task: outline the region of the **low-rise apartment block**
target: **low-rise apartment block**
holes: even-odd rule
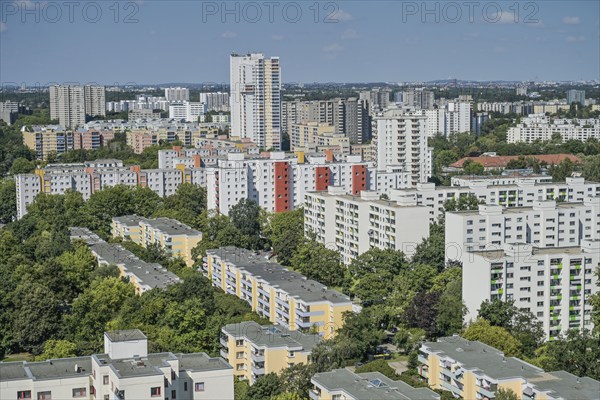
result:
[[[344,263],[348,264],[356,257],[374,247],[384,249],[400,250],[409,256],[413,255],[417,245],[429,235],[429,211],[427,207],[414,205],[400,204],[394,201],[382,200],[377,192],[361,192],[360,196],[347,195],[341,188],[330,187],[328,191],[307,193],[305,197],[304,214],[305,234],[310,235],[315,235],[315,239],[329,248],[335,249],[341,253]]]
[[[170,352],[160,353],[147,353],[147,337],[140,331],[135,330],[104,332],[104,354],[95,354],[91,356],[56,359],[39,362],[0,362],[0,399],[71,399],[76,398],[121,400],[128,399],[145,399],[158,398],[167,400],[226,399],[233,400],[233,368],[221,358],[212,358],[204,353],[176,354]]]
[[[553,200],[534,201],[533,206],[504,208],[499,205],[480,205],[478,210],[448,212],[444,215],[446,220],[445,229],[447,258],[460,260],[466,252],[477,250],[499,250],[506,243],[527,243],[539,247],[552,247],[579,246],[582,240],[589,240],[600,239],[600,196],[586,197],[582,203],[564,203]]]
[[[523,142],[530,143],[538,140],[545,141],[549,141],[556,135],[560,136],[564,142],[570,140],[586,141],[591,138],[600,139],[600,119],[561,119],[559,118],[553,119],[543,114],[531,114],[528,118],[523,118],[520,123],[513,127],[509,128],[507,132],[507,143]]]
[[[332,400],[336,399],[353,400],[410,400],[414,399],[425,400],[439,400],[441,396],[429,388],[414,388],[401,380],[395,381],[378,372],[359,373],[355,373],[347,369],[335,369],[335,370],[315,374],[311,380],[313,387],[310,391],[309,394],[311,400]]]
[[[173,257],[179,257],[183,259],[189,267],[195,263],[192,255],[192,251],[202,239],[202,233],[176,220],[167,218],[156,218],[152,219],[140,217],[135,215],[127,215],[129,216],[115,217],[112,218],[111,230],[113,237],[119,237],[125,240],[130,240],[146,248],[153,245],[157,245],[168,254]]]
[[[147,187],[162,197],[173,195],[182,183],[189,183],[199,185],[205,184],[203,169],[180,166],[174,169],[153,169],[143,170],[138,166],[124,167],[122,161],[109,159],[92,161],[79,164],[51,164],[44,168],[36,170],[34,174],[22,174],[16,175],[17,218],[22,218],[27,212],[27,206],[33,202],[38,193],[57,194],[63,194],[68,190],[82,193],[84,200],[88,200],[93,192],[118,185],[123,185],[131,187]]]
[[[586,400],[597,399],[600,392],[600,382],[588,377],[578,377],[564,371],[547,372],[515,357],[507,357],[497,349],[477,341],[470,341],[457,336],[439,338],[437,342],[427,342],[422,344],[418,357],[420,376],[424,378],[431,388],[449,391],[457,398],[485,400],[495,398],[499,389],[512,390],[519,400],[567,400],[571,399]]]
[[[516,172],[513,172],[500,175],[482,175],[478,176],[472,175],[459,175],[451,177],[451,186],[456,186],[460,187],[465,186],[469,186],[474,184],[479,185],[490,185],[494,186],[503,185],[515,185],[521,183],[530,183],[534,184],[543,183],[552,183],[552,176],[539,174],[531,174]]]
[[[95,256],[99,265],[115,265],[120,268],[121,276],[129,278],[129,282],[135,287],[136,294],[140,295],[145,292],[154,288],[164,288],[171,284],[177,283],[181,281],[176,275],[166,270],[162,265],[155,263],[148,263],[140,259],[128,250],[120,245],[107,243],[94,233],[86,228],[74,227],[70,229],[71,240],[81,240],[85,242],[94,256]]]
[[[542,324],[547,340],[552,340],[572,329],[592,329],[590,296],[598,292],[598,278],[595,274],[600,264],[600,240],[582,240],[580,246],[542,248],[523,243],[505,244],[503,249],[475,251],[463,255],[463,300],[467,308],[466,321],[474,320],[483,301],[503,300],[508,301],[513,300],[516,307],[530,311]]]
[[[351,311],[358,311],[360,307],[354,306],[350,298],[300,274],[289,270],[279,264],[270,261],[263,255],[258,255],[251,251],[234,247],[224,247],[217,249],[207,250],[206,260],[202,268],[204,273],[214,286],[247,302],[256,313],[287,329],[306,331],[312,328],[327,339],[333,337],[338,329],[343,325],[343,313]]]
[[[555,199],[562,202],[583,202],[586,197],[600,196],[600,182],[586,182],[584,178],[578,177],[568,177],[565,182],[539,183],[524,181],[509,185],[491,185],[486,182],[472,182],[467,186],[436,186],[432,183],[425,183],[417,184],[416,188],[404,189],[390,189],[389,198],[396,201],[412,204],[423,205],[429,207],[431,223],[435,221],[444,213],[444,203],[451,199],[458,199],[463,196],[474,195],[481,204],[496,204],[506,207],[516,207],[533,206],[535,201]]]
[[[322,339],[321,335],[304,333],[298,330],[291,331],[281,326],[276,325],[262,326],[255,322],[249,321],[225,326],[221,329],[221,346],[220,355],[234,367],[234,376],[244,380],[248,380],[252,385],[258,378],[270,373],[277,373],[296,364],[310,364],[312,350]]]

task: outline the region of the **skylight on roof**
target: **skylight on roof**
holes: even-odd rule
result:
[[[373,387],[381,388],[386,387],[388,387],[388,385],[379,379],[373,379],[375,380],[371,380],[370,383]]]

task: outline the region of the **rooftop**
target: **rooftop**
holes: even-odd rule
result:
[[[313,376],[312,382],[321,387],[326,389],[331,392],[343,391],[357,400],[371,400],[376,399],[380,400],[429,399],[440,399],[440,395],[428,388],[415,388],[401,381],[393,381],[382,374],[378,372],[374,372],[357,374],[345,369],[339,369],[328,372],[318,373]]]
[[[600,382],[588,377],[578,377],[565,371],[556,371],[543,374],[541,377],[532,379],[528,381],[536,390],[551,393],[555,397],[560,397],[566,399],[598,399],[600,392]]]
[[[528,158],[533,158],[548,165],[560,164],[563,160],[568,159],[575,163],[581,163],[581,159],[571,154],[544,154],[546,155],[502,156],[490,156],[468,157],[463,158],[450,165],[450,167],[458,168],[462,168],[464,163],[468,160],[481,164],[485,168],[505,168],[511,160],[517,160],[521,157]]]
[[[514,357],[507,357],[500,351],[490,346],[478,341],[470,341],[458,336],[440,337],[437,342],[429,342],[423,343],[424,347],[442,359],[447,357],[460,363],[464,369],[471,370],[477,375],[484,375],[496,380],[519,377],[523,377],[527,379],[538,377],[545,371],[541,369]]]
[[[53,359],[39,362],[12,362],[6,363],[0,362],[0,381],[27,379],[40,380],[62,378],[71,378],[81,376],[85,376],[91,374],[91,361],[90,357],[74,357],[72,358]]]
[[[110,331],[103,333],[113,342],[120,342],[136,340],[147,340],[147,337],[138,329],[134,329],[130,330],[122,330]]]
[[[322,340],[321,336],[317,334],[306,334],[296,330],[291,331],[281,326],[267,325],[262,326],[253,321],[241,322],[243,323],[225,325],[221,330],[231,336],[245,338],[256,346],[269,348],[284,347],[297,350],[310,351]]]
[[[180,369],[194,372],[201,371],[206,371],[228,369],[232,368],[225,360],[219,357],[210,357],[205,353],[192,353],[188,354],[176,354],[176,356],[180,362]]]
[[[326,301],[334,303],[350,303],[351,301],[349,297],[337,291],[328,289],[322,284],[316,281],[308,279],[303,275],[285,268],[279,264],[268,260],[265,257],[248,250],[230,246],[217,249],[207,250],[207,254],[216,256],[229,263],[241,270],[246,272],[258,280],[262,279],[271,286],[282,290],[292,297],[307,303],[314,303]]]

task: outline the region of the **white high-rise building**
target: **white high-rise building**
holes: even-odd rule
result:
[[[385,170],[389,165],[403,166],[404,170],[411,173],[411,186],[421,182],[426,182],[432,173],[432,150],[428,146],[426,127],[426,117],[419,112],[394,108],[385,111],[374,117],[376,130],[377,152],[377,166],[378,170]]]
[[[232,135],[248,138],[262,148],[279,150],[281,145],[281,100],[280,96],[281,84],[281,77],[279,57],[267,58],[259,52],[245,55],[232,54],[230,58],[230,79],[231,131]]]
[[[86,121],[86,115],[91,116],[106,116],[105,97],[105,89],[103,86],[91,85],[82,86],[72,85],[54,85],[49,87],[50,99],[50,111],[52,119],[58,119],[60,125],[69,128],[80,127],[84,125]]]
[[[214,92],[210,93],[200,93],[199,98],[200,102],[206,104],[207,111],[213,111],[211,110],[220,111],[229,111],[229,93],[221,92]]]
[[[429,236],[429,211],[427,207],[410,204],[402,204],[392,201],[382,200],[377,192],[361,191],[360,195],[350,195],[341,187],[329,187],[327,191],[310,192],[305,195],[304,215],[305,234],[314,235],[315,239],[329,248],[335,249],[341,253],[343,262],[347,264],[361,254],[373,248],[400,250],[409,256],[413,255],[418,244]]]
[[[590,330],[594,327],[591,318],[592,306],[588,300],[590,295],[598,292],[597,278],[594,272],[600,261],[600,240],[582,240],[581,245],[550,248],[544,248],[529,244],[517,243],[504,245],[504,249],[475,251],[463,258],[463,300],[467,309],[466,322],[476,318],[482,302],[496,300],[509,301],[513,300],[516,307],[530,311],[542,324],[547,340],[557,339],[560,334],[564,334],[570,329],[585,329]]]
[[[184,120],[187,122],[198,122],[199,116],[204,114],[206,111],[206,107],[204,103],[198,102],[194,102],[185,101],[178,103],[174,103],[169,106],[169,119]]]
[[[472,106],[470,102],[450,102],[446,104],[445,121],[445,134],[446,136],[450,134],[466,132],[470,132],[471,116],[471,112]]]
[[[175,88],[166,88],[164,89],[165,93],[165,97],[167,101],[189,101],[189,89],[187,88],[177,87]]]
[[[59,121],[59,124],[67,128],[72,128],[85,125],[85,96],[83,86],[57,85],[49,87],[50,99],[50,107],[51,119]]]

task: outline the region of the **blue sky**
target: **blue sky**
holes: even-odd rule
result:
[[[118,2],[77,0],[70,6],[68,1],[0,0],[0,81],[32,85],[56,82],[97,82],[105,84],[180,82],[228,82],[229,54],[254,51],[281,57],[283,82],[323,82],[422,81],[451,78],[481,80],[558,80],[600,79],[600,1],[557,1],[511,2],[467,2],[355,1],[320,2],[308,1],[258,1],[254,2],[170,1],[141,0]]]

